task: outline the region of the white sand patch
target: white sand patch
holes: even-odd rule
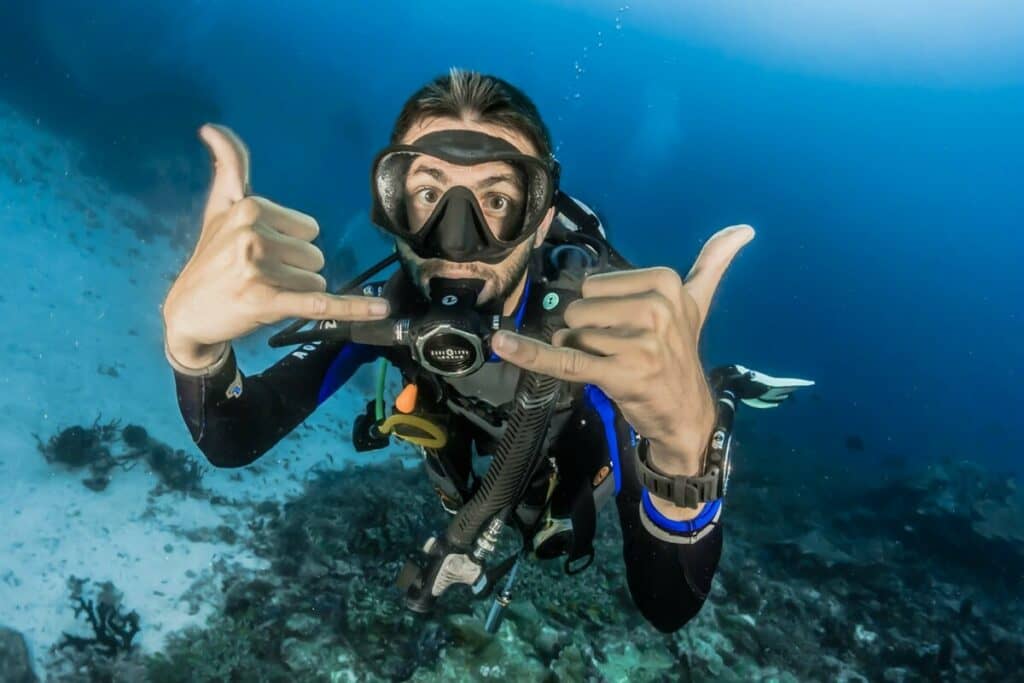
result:
[[[147,651],[160,650],[166,633],[203,620],[208,610],[195,613],[178,597],[218,559],[255,568],[262,562],[235,545],[190,542],[176,532],[228,524],[241,537],[249,533],[242,510],[172,493],[149,499],[157,479],[142,461],[131,471],[114,470],[110,487],[96,493],[80,483],[88,474],[48,464],[37,448],[33,433],[45,441],[66,427],[114,419],[143,426],[151,436],[204,462],[177,410],[172,372],[164,360],[159,306],[188,254],[161,237],[143,239],[127,225],[146,214],[132,199],[111,194],[101,183],[76,173],[76,151],[0,104],[0,233],[4,287],[0,288],[0,568],[0,623],[24,632],[40,672],[47,650],[66,630],[83,633],[84,623],[73,618],[66,582],[69,576],[112,582],[124,593],[124,605],[140,613],[142,629],[136,641]],[[365,457],[352,451],[347,425],[369,397],[345,387],[257,464],[242,470],[209,470],[203,485],[216,494],[238,501],[283,500],[301,489],[303,475],[329,458],[335,465],[385,456],[390,450]],[[265,346],[265,333],[235,345],[241,368],[254,375],[284,354]]]

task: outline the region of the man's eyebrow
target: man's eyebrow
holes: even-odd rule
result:
[[[501,174],[499,175],[491,176],[477,183],[476,187],[480,189],[490,187],[501,182],[507,182],[509,183],[518,189],[522,190],[522,184],[518,175],[516,174]]]
[[[484,189],[502,182],[507,182],[522,191],[522,182],[518,174],[512,173],[500,174],[491,176],[482,180],[476,184],[476,189]],[[410,177],[422,174],[428,175],[439,182],[445,183],[448,182],[448,176],[441,169],[431,166],[421,165],[413,172]]]
[[[417,175],[422,173],[428,175],[436,180],[440,182],[447,182],[447,175],[440,169],[428,166],[421,166],[411,175]]]

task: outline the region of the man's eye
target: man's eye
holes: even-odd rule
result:
[[[491,195],[486,202],[487,206],[490,210],[499,211],[504,211],[509,207],[510,203],[509,199],[502,195]]]
[[[439,198],[437,190],[430,188],[423,188],[417,192],[418,198],[424,202],[432,204],[436,202]]]

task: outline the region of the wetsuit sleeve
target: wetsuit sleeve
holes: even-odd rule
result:
[[[659,631],[670,632],[678,630],[698,613],[707,597],[721,554],[723,538],[720,524],[721,502],[708,504],[700,516],[691,523],[664,524],[664,519],[651,518],[651,509],[645,507],[645,492],[640,482],[636,458],[637,436],[614,403],[598,390],[591,388],[587,400],[600,419],[587,422],[604,431],[604,440],[608,445],[615,482],[616,501],[623,538],[623,553],[629,590],[633,600],[644,617]]]
[[[174,369],[177,398],[181,413],[194,441],[212,465],[219,467],[242,467],[254,461],[278,442],[307,417],[351,376],[359,366],[377,356],[377,348],[346,342],[313,342],[292,351],[261,373],[247,376],[239,369],[233,349],[229,349],[227,358],[207,372],[187,374]]]

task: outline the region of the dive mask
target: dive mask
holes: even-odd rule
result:
[[[377,226],[404,242],[422,259],[434,258],[457,262],[477,261],[494,264],[503,260],[518,245],[533,236],[554,200],[558,181],[559,165],[553,158],[548,162],[522,153],[508,141],[476,131],[464,130],[442,130],[422,136],[413,143],[389,146],[376,156],[371,173],[371,188],[373,199],[371,218]],[[487,169],[473,180],[474,187],[457,184],[451,178],[453,167],[479,167]]]

